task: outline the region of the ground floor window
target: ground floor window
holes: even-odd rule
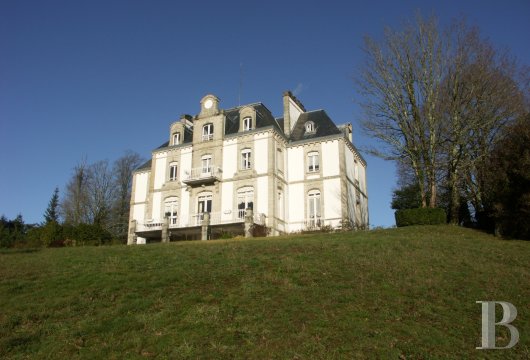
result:
[[[169,224],[172,225],[176,225],[178,220],[178,199],[174,197],[166,199],[165,204],[165,214],[169,219]]]
[[[253,209],[254,195],[254,189],[251,187],[245,187],[238,190],[237,194],[238,218],[242,219],[245,215],[245,210],[248,209]]]
[[[308,204],[307,208],[308,220],[308,225],[311,227],[320,227],[321,223],[321,194],[319,190],[311,190],[308,194],[308,198],[307,202]]]

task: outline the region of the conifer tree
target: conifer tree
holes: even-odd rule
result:
[[[56,187],[53,194],[51,199],[50,200],[47,208],[44,214],[45,222],[45,224],[54,223],[58,223],[59,218],[58,218],[59,196],[59,191],[58,187]]]

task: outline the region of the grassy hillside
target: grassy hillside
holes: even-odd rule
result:
[[[31,252],[3,251],[0,256],[0,358],[271,358],[285,359],[334,358],[530,358],[530,242],[499,240],[476,231],[448,226],[427,226],[355,233],[244,240],[175,243],[128,247],[124,246],[48,249]],[[503,300],[512,302],[518,309],[519,314],[514,323],[522,337],[513,350],[475,351],[480,344],[480,306],[477,300]],[[499,346],[507,342],[506,332],[499,330]]]

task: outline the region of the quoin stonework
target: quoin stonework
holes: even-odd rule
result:
[[[263,103],[255,103],[224,110],[220,108],[218,97],[209,94],[200,100],[200,113],[194,116],[185,115],[170,125],[169,140],[152,152],[151,159],[134,172],[132,193],[128,244],[141,244],[149,242],[220,238],[226,234],[252,236],[256,228],[267,229],[270,235],[278,235],[305,230],[317,230],[322,228],[351,229],[366,228],[368,224],[368,203],[366,181],[366,162],[353,144],[351,123],[337,126],[323,110],[307,111],[299,100],[290,92],[283,93],[283,116],[276,119]]]

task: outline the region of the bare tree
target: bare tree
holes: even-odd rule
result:
[[[89,222],[107,228],[110,222],[111,210],[115,199],[116,193],[114,189],[113,177],[112,170],[107,160],[102,160],[91,165],[88,169],[87,186]]]
[[[435,18],[425,20],[418,16],[414,24],[407,23],[402,31],[386,29],[383,42],[379,43],[369,37],[365,37],[365,47],[367,62],[358,81],[360,91],[365,97],[364,107],[368,118],[362,124],[368,134],[382,141],[384,148],[372,149],[372,153],[386,159],[402,161],[410,166],[414,172],[421,196],[421,202],[423,207],[436,205],[437,190],[436,192],[441,125],[439,120],[437,107],[441,82],[446,59],[444,58],[446,43],[440,34]],[[427,192],[431,196],[427,200]]]
[[[60,205],[60,209],[65,222],[71,224],[88,223],[88,171],[86,161],[82,160],[79,164],[74,167],[72,177],[67,183],[63,198]]]
[[[130,202],[132,186],[133,171],[139,167],[143,161],[139,154],[131,151],[126,151],[124,155],[115,161],[113,167],[113,180],[116,193],[114,206],[113,207],[113,215],[112,232],[121,239],[126,240],[128,228],[130,206]]]
[[[458,222],[461,194],[466,193],[476,211],[482,211],[482,193],[484,178],[483,171],[484,161],[495,143],[502,128],[524,113],[524,97],[515,79],[517,68],[516,62],[506,54],[499,54],[487,41],[480,39],[477,29],[467,29],[464,23],[452,27],[459,30],[453,32],[452,37],[453,46],[447,73],[442,86],[442,97],[440,103],[441,112],[444,123],[444,150],[447,173],[446,181],[449,193],[449,220],[454,223]]]

